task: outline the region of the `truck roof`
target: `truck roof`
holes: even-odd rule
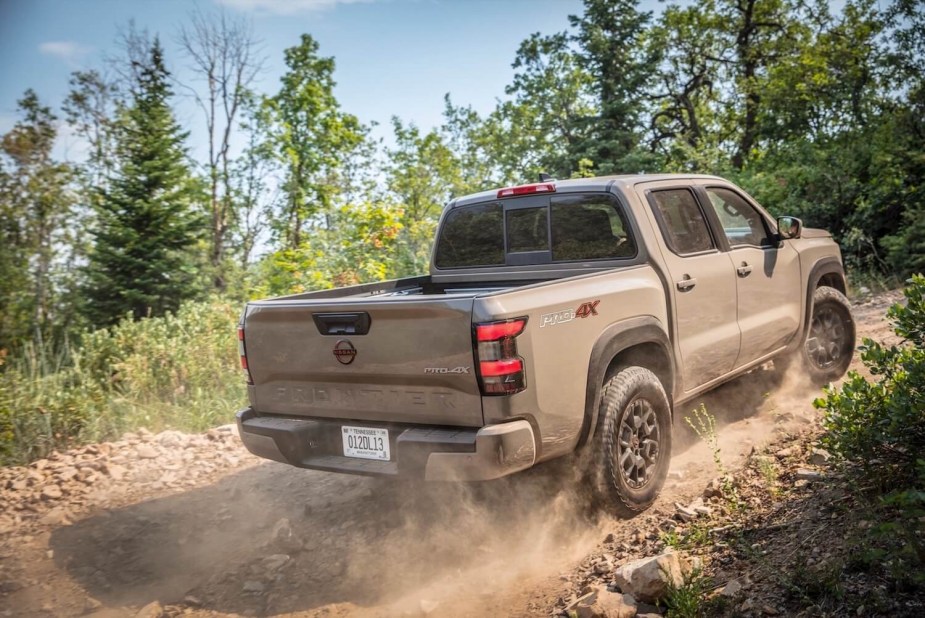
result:
[[[725,181],[721,178],[713,175],[693,174],[679,174],[661,173],[659,174],[630,174],[546,181],[555,184],[557,192],[590,191],[606,191],[616,184],[627,187],[641,183],[671,180],[692,179]],[[458,197],[450,201],[446,208],[451,208],[489,200],[497,199],[498,192],[502,187]]]

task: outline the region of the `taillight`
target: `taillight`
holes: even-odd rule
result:
[[[556,192],[556,185],[552,182],[545,182],[504,188],[498,191],[497,196],[499,198],[538,193],[549,193]]]
[[[245,372],[248,385],[249,384],[254,384],[248,367],[245,344],[245,335],[243,326],[239,326],[237,329],[238,339],[238,349],[242,368]]]
[[[479,378],[483,395],[509,395],[523,391],[526,387],[524,360],[517,355],[516,337],[522,333],[528,320],[524,317],[503,321],[475,324],[475,336],[477,347]]]

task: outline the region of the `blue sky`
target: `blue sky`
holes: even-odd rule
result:
[[[27,87],[35,89],[42,101],[57,110],[66,94],[69,73],[75,69],[104,68],[103,57],[117,53],[115,42],[119,28],[133,18],[137,26],[159,34],[166,49],[168,64],[180,81],[189,81],[175,36],[193,8],[208,11],[221,7],[232,15],[247,15],[264,47],[267,66],[256,88],[264,92],[274,92],[284,69],[282,50],[297,43],[301,33],[309,33],[319,41],[321,54],[336,57],[336,92],[344,110],[358,116],[364,122],[387,124],[393,114],[427,129],[440,124],[444,94],[449,92],[457,104],[472,104],[480,113],[489,111],[513,77],[511,66],[518,44],[532,32],[552,33],[568,28],[568,15],[581,12],[581,0],[197,0],[0,0],[0,133],[9,129],[15,120],[16,101]],[[181,122],[193,128],[191,143],[194,156],[197,148],[196,127],[202,123],[192,101],[178,101],[176,106]],[[64,131],[59,155],[79,159],[79,147]],[[645,8],[658,9],[659,1],[643,1]]]

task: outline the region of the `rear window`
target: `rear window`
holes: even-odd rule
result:
[[[443,222],[436,249],[435,264],[440,269],[487,266],[517,265],[632,258],[637,255],[637,248],[624,212],[614,197],[607,194],[567,194],[506,200],[500,202],[462,207],[452,210]]]
[[[504,246],[503,211],[500,203],[461,207],[450,212],[444,221],[436,249],[435,262],[439,268],[448,268],[504,265],[505,261]]]

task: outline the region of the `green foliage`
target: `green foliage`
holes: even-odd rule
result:
[[[733,482],[732,476],[722,462],[721,451],[715,424],[715,417],[706,410],[705,405],[701,404],[699,408],[692,409],[692,415],[684,417],[685,421],[703,442],[710,448],[717,471],[720,475],[724,496],[733,508],[741,508],[744,504],[739,500],[738,493]]]
[[[34,91],[28,90],[17,104],[21,117],[11,130],[0,138],[0,274],[0,349],[18,346],[22,340],[30,339],[40,345],[44,337],[59,334],[73,313],[70,282],[60,264],[68,259],[74,232],[69,226],[73,213],[74,199],[69,187],[74,175],[71,166],[53,161],[52,151],[57,134],[56,117],[48,107],[42,105]]]
[[[712,580],[702,572],[702,568],[695,568],[683,576],[682,584],[675,584],[673,580],[669,577],[667,595],[661,602],[667,607],[666,615],[670,618],[699,618],[708,614],[706,612],[708,604],[705,600],[705,595],[711,588]]]
[[[147,53],[147,62],[139,68],[132,90],[131,105],[123,114],[117,135],[117,168],[113,180],[102,192],[94,230],[95,246],[89,257],[86,314],[94,325],[103,326],[114,324],[129,311],[135,319],[176,311],[182,301],[196,295],[196,263],[193,251],[205,223],[194,209],[197,190],[189,169],[183,142],[186,136],[174,118],[169,103],[171,91],[160,45],[156,39]]]
[[[282,186],[284,201],[280,212],[273,222],[274,232],[284,250],[298,250],[313,229],[324,225],[323,217],[336,207],[336,201],[343,188],[343,169],[349,156],[363,141],[365,132],[356,117],[342,112],[333,92],[334,58],[318,56],[319,44],[309,35],[303,34],[299,45],[289,48],[284,52],[287,71],[281,78],[281,88],[275,96],[263,98],[263,120],[268,132],[264,150],[267,157],[274,159],[285,168]]]
[[[881,524],[874,530],[885,539],[884,562],[913,569],[925,564],[925,529],[922,518],[925,514],[925,408],[925,276],[914,275],[905,291],[905,304],[892,305],[887,315],[893,323],[896,334],[903,338],[903,344],[886,346],[869,339],[863,341],[861,359],[877,381],[869,381],[856,372],[851,372],[842,387],[826,390],[826,396],[815,401],[816,406],[824,411],[825,436],[822,443],[847,466],[847,471],[856,478],[859,492],[870,491],[879,499],[876,506]]]
[[[235,410],[245,399],[244,381],[240,371],[234,329],[241,307],[236,301],[186,302],[177,313],[134,321],[130,315],[111,328],[85,333],[79,343],[64,344],[57,349],[28,346],[16,357],[0,357],[0,464],[22,463],[75,444],[116,438],[124,431],[144,426],[154,431],[169,428],[196,431],[231,421]]]

